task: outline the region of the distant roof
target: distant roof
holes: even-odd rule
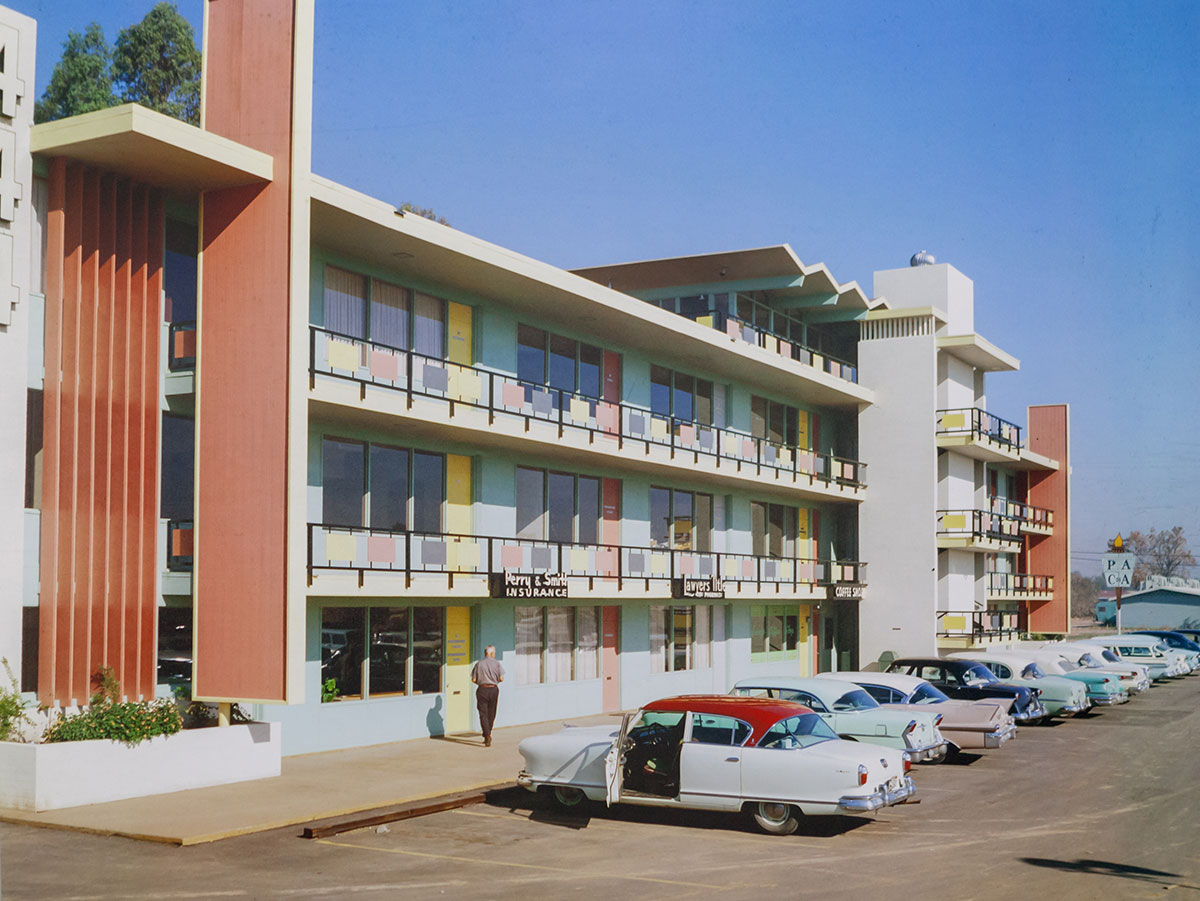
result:
[[[708,285],[728,282],[733,287],[740,283],[772,278],[792,278],[797,283],[781,291],[789,296],[811,296],[836,295],[838,304],[845,304],[865,310],[886,306],[886,300],[869,298],[856,282],[839,283],[823,263],[805,265],[787,243],[758,248],[620,263],[570,270],[578,275],[627,293],[693,285]]]

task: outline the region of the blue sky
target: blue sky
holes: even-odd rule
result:
[[[1098,571],[1097,554],[1115,532],[1182,525],[1200,552],[1200,68],[1194,57],[1200,3],[879,3],[541,2],[370,3],[317,1],[315,171],[381,198],[433,207],[456,227],[564,267],[789,242],[804,262],[826,262],[837,278],[871,287],[873,270],[905,265],[913,251],[927,249],[976,281],[976,330],[1023,361],[1021,372],[989,376],[988,410],[1023,425],[1027,403],[1071,403],[1073,481],[1071,540],[1075,569]],[[110,38],[150,8],[149,0],[96,3],[59,0],[13,4],[39,20],[38,93],[45,85],[68,30],[98,19]],[[188,0],[178,6],[200,31],[202,3]]]

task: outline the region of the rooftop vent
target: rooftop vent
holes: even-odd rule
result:
[[[925,250],[921,250],[915,254],[910,259],[910,266],[915,267],[925,265],[934,265],[936,262],[936,258]]]

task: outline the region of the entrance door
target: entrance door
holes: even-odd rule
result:
[[[619,672],[618,637],[620,619],[618,606],[603,606],[602,611],[602,636],[601,659],[602,697],[603,708],[606,713],[621,710],[621,704]]]
[[[470,675],[472,663],[470,643],[470,607],[447,607],[446,612],[446,667],[445,687],[446,705],[444,730],[446,734],[468,732],[472,729],[472,686]]]

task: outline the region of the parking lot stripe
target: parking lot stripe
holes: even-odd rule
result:
[[[588,873],[575,868],[566,868],[506,861],[487,861],[476,858],[412,851],[404,849],[367,846],[316,838],[315,843],[331,846],[380,852],[490,866],[551,872],[593,878],[621,879],[691,888],[699,888],[717,891],[724,891],[737,886],[718,885],[657,878],[619,873]]]

